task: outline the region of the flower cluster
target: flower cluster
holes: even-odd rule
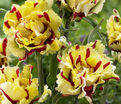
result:
[[[72,11],[73,9],[74,14],[74,18],[79,17],[81,18],[95,13],[98,13],[102,10],[104,2],[106,1],[104,0],[57,0],[62,2],[61,3],[62,5],[67,7],[71,9]]]
[[[119,78],[114,72],[115,68],[116,67],[111,64],[110,58],[107,57],[104,53],[105,48],[103,44],[99,41],[98,40],[93,43],[88,44],[85,46],[81,45],[83,46],[76,45],[72,47],[68,50],[68,52],[62,54],[62,56],[59,56],[58,61],[59,59],[60,65],[59,63],[60,72],[57,76],[57,81],[58,87],[55,89],[60,92],[64,95],[79,95],[78,98],[86,97],[91,103],[92,95],[94,92],[98,84],[102,84],[106,81],[110,79],[114,79],[119,80]]]
[[[21,73],[19,71],[19,67],[2,67],[0,70],[0,77],[1,75],[0,82],[0,90],[1,94],[0,98],[1,98],[0,102],[3,104],[29,104],[38,94],[38,79],[36,78],[32,78],[32,76],[31,72],[33,67],[30,65],[25,65]]]
[[[9,42],[8,47],[11,49],[9,49],[12,54],[20,58],[24,59],[29,55],[36,51],[42,54],[46,53],[53,53],[59,50],[61,46],[61,42],[57,39],[60,37],[60,34],[58,30],[61,24],[61,19],[50,7],[52,6],[47,3],[51,1],[52,0],[50,0],[47,2],[44,0],[27,0],[24,4],[20,6],[18,5],[13,5],[11,10],[9,11],[5,14],[4,23],[3,29],[5,33],[6,34],[8,35],[10,39],[8,39]],[[12,48],[12,49],[10,48],[11,46]]]
[[[11,10],[7,11],[4,18],[3,31],[8,37],[0,41],[0,104],[32,104],[37,101],[37,102],[42,103],[47,99],[47,97],[52,95],[51,91],[47,85],[40,85],[38,83],[42,79],[38,78],[33,78],[32,74],[33,66],[31,65],[25,65],[21,71],[18,66],[11,67],[7,64],[9,64],[9,60],[8,56],[13,55],[19,58],[19,61],[23,61],[25,59],[35,51],[41,54],[45,54],[54,53],[59,51],[58,57],[60,73],[57,75],[57,85],[56,90],[64,96],[74,95],[78,95],[78,98],[86,97],[89,102],[92,103],[92,96],[96,89],[97,85],[102,84],[111,79],[117,80],[121,79],[114,72],[116,68],[114,65],[112,65],[111,59],[104,54],[105,48],[101,41],[97,40],[86,45],[80,45],[82,46],[76,45],[72,46],[68,43],[66,38],[63,36],[60,37],[60,33],[59,29],[62,29],[62,34],[65,32],[70,31],[68,26],[62,27],[71,23],[64,23],[71,21],[66,21],[67,17],[63,19],[63,25],[62,23],[62,19],[52,10],[53,0],[26,0],[24,4],[20,6],[15,4],[12,6]],[[88,16],[94,13],[98,13],[103,9],[103,5],[106,0],[56,0],[58,1],[71,12],[68,11],[69,15],[72,12],[74,20],[77,17],[84,18],[82,17]],[[109,18],[108,22],[107,27],[109,42],[109,46],[114,50],[120,52],[121,50],[121,19],[117,11],[114,9],[114,15]],[[38,53],[37,59],[38,77],[42,76],[42,67],[39,67],[40,61],[42,62],[42,58],[40,58]],[[112,53],[115,57],[115,59],[120,59],[121,54],[117,53]],[[44,87],[44,91],[43,94],[39,95],[39,85],[40,88]],[[65,49],[60,50],[63,46]],[[56,75],[53,79],[52,80],[56,79]],[[67,13],[65,9],[65,13]],[[52,65],[49,66],[53,67]]]
[[[51,95],[51,91],[50,88],[49,90],[47,85],[44,86],[44,92],[40,97],[37,97],[39,94],[38,87],[38,78],[32,78],[32,76],[31,71],[33,70],[33,66],[31,65],[25,65],[21,73],[20,72],[19,67],[15,66],[16,67],[8,67],[10,66],[0,68],[0,77],[1,75],[0,80],[0,103],[3,104],[32,104],[37,101],[40,102],[44,102],[46,100],[47,96]],[[36,96],[37,98],[35,98]]]
[[[0,67],[2,67],[2,65],[7,66],[8,64],[8,57],[6,55],[6,51],[7,43],[7,39],[6,38],[4,39],[0,39]]]
[[[107,22],[107,30],[109,41],[109,47],[113,49],[115,51],[120,52],[121,50],[121,30],[120,32],[121,28],[121,18],[117,10],[115,9],[114,8],[114,13],[109,19]]]

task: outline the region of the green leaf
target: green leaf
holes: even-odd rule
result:
[[[76,101],[74,101],[75,96],[63,96],[59,94],[57,94],[54,98],[52,104],[72,104]]]
[[[98,24],[94,19],[89,17],[86,17],[82,19],[87,22],[93,26],[94,27],[96,27]]]
[[[88,43],[92,41],[93,34],[94,36],[98,31],[103,21],[103,19],[94,29],[89,35],[88,38]]]
[[[12,0],[0,0],[0,8],[4,8],[8,10],[9,9],[10,9],[12,2]]]
[[[0,8],[0,13],[2,12],[6,12],[8,11],[2,8]]]
[[[88,34],[83,41],[82,44],[82,45],[86,45],[88,40]]]
[[[47,78],[47,83],[50,89],[51,88],[53,90],[54,90],[56,79],[57,72],[58,66],[57,55],[55,54],[51,56],[50,63],[49,74]]]
[[[59,99],[63,96],[59,93],[57,93],[57,94],[53,96],[52,100],[52,104],[56,104],[54,103],[58,100],[56,99]]]

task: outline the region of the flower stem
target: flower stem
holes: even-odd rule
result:
[[[109,86],[108,82],[107,82],[104,87],[104,90],[102,98],[101,96],[100,104],[106,104],[107,96]]]
[[[37,64],[38,78],[39,90],[39,94],[42,95],[44,88],[44,78],[43,74],[42,61],[42,57],[37,51],[36,54],[36,58]]]
[[[70,29],[71,18],[69,17],[71,17],[71,13],[65,11],[64,14],[64,20],[65,26],[65,30],[68,30]],[[65,31],[64,34],[64,35],[67,39],[68,40],[69,31]]]
[[[67,31],[65,31],[64,35],[67,39],[68,41],[68,38],[69,32]],[[68,29],[69,29],[69,21],[66,21],[65,28]]]
[[[78,104],[78,97],[75,97],[75,99],[74,104]]]

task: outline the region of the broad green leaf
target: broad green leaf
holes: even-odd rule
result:
[[[0,8],[0,14],[1,12],[5,12],[8,11],[2,8]]]
[[[87,34],[84,40],[83,39],[82,45],[86,45],[88,42],[87,43],[88,37],[88,36]]]
[[[96,27],[97,23],[98,24],[94,19],[89,17],[86,17],[82,19],[87,22],[93,26],[94,27]]]
[[[58,66],[57,55],[55,54],[51,56],[50,63],[49,74],[47,78],[47,83],[50,89],[51,88],[53,90],[54,90],[56,79],[57,72]]]
[[[93,36],[97,33],[103,21],[103,19],[93,30],[89,35],[88,38],[88,43],[92,41]]]
[[[4,8],[8,10],[9,9],[10,9],[12,2],[12,0],[0,0],[0,8]]]

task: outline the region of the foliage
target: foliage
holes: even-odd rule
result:
[[[106,2],[102,11],[101,12],[101,13],[93,15],[88,18],[84,18],[80,21],[73,22],[72,21],[71,26],[69,34],[68,40],[74,44],[79,43],[77,44],[82,44],[80,41],[81,36],[84,35],[90,35],[88,36],[89,38],[84,40],[87,42],[88,42],[96,40],[96,39],[103,40],[103,42],[108,50],[110,50],[107,46],[107,39],[106,26],[107,20],[112,13],[113,9],[116,8],[119,12],[121,15],[121,11],[120,0],[106,0]],[[43,104],[76,104],[75,101],[76,97],[74,96],[63,97],[63,96],[58,93],[54,90],[55,85],[56,75],[54,75],[58,72],[57,70],[57,66],[58,64],[56,63],[57,61],[55,56],[49,55],[47,56],[43,55],[43,63],[42,61],[43,66],[44,76],[48,77],[44,79],[44,82],[48,84],[49,88],[53,90],[54,91],[53,95]],[[112,80],[104,85],[104,86],[108,87],[106,93],[104,89],[104,91],[100,91],[99,89],[101,85],[99,86],[98,87],[94,95],[93,94],[94,100],[94,104],[99,104],[103,98],[104,96],[106,101],[106,103],[104,104],[120,104],[121,100],[121,82],[112,81]],[[0,11],[0,38],[6,37],[6,36],[2,30],[3,20],[4,15],[6,11],[4,11],[6,10],[9,10],[12,4],[21,4],[25,1],[23,0],[0,0],[0,8],[4,8],[5,10],[1,10]],[[34,54],[30,56],[28,56],[30,57],[19,65],[21,68],[22,70],[22,67],[25,62],[33,65],[34,67],[34,69],[37,69],[35,56]],[[117,62],[116,63],[117,68],[115,72],[121,77],[121,64]],[[88,104],[87,100],[84,98],[79,100],[78,99],[78,104]],[[13,57],[12,58],[12,63],[9,65],[13,66],[17,64],[18,63],[17,58]],[[53,8],[56,13],[60,13],[59,12],[57,5],[54,5]],[[37,71],[38,70],[33,70],[33,77],[37,77]],[[108,56],[111,57],[111,55],[112,54],[108,53]],[[61,27],[64,29],[65,26]],[[93,40],[92,39],[93,36]],[[50,67],[49,65],[50,63]],[[51,61],[48,61],[49,60]]]

